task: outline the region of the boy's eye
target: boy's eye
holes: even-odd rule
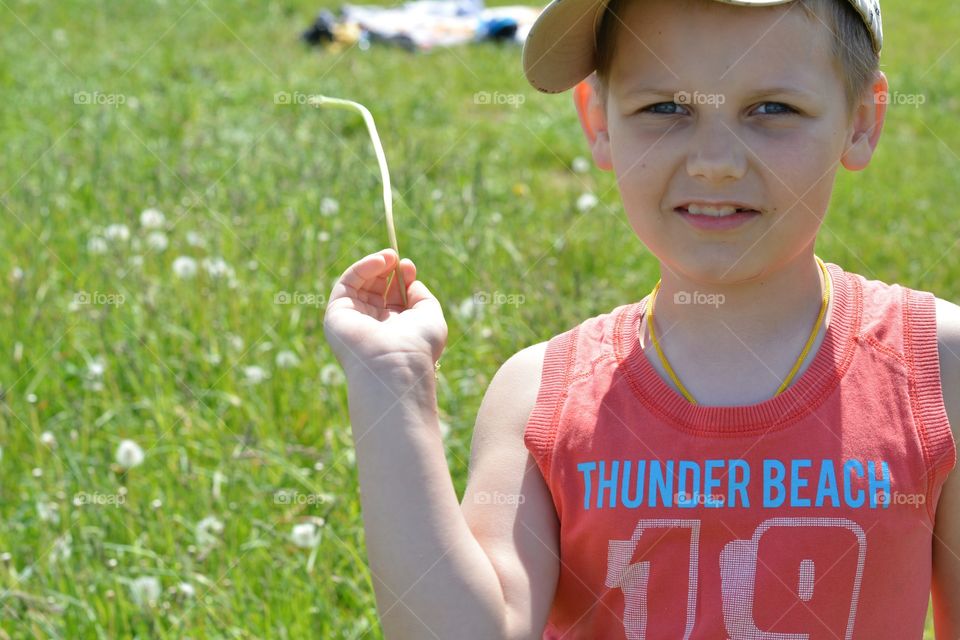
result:
[[[675,109],[686,109],[681,105],[672,101],[667,102],[662,102],[651,105],[640,110],[642,112],[648,112],[666,115],[674,115],[680,113]],[[659,110],[658,107],[666,107],[668,110]]]
[[[641,113],[646,112],[664,115],[677,115],[682,113],[687,107],[672,101],[667,101],[650,105],[644,108],[640,109]],[[771,115],[796,113],[796,110],[786,104],[778,102],[765,102],[760,104],[757,108],[764,107],[773,107],[773,109],[767,108],[757,113],[761,115]]]
[[[788,114],[797,112],[793,108],[783,103],[775,102],[765,102],[758,105],[761,107],[769,105],[773,105],[777,107],[773,111],[773,113],[768,112],[764,113],[761,113],[761,115],[772,115],[778,113]]]

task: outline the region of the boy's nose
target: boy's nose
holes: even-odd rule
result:
[[[712,182],[741,179],[745,174],[747,162],[745,145],[725,122],[717,120],[710,122],[701,121],[690,141],[690,149],[687,156],[687,172],[692,177],[701,177]]]

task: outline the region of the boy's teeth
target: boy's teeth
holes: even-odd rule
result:
[[[728,206],[719,207],[691,204],[686,208],[690,214],[701,215],[705,215],[717,217],[728,215],[736,213],[737,209],[736,207]]]

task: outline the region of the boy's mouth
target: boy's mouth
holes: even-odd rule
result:
[[[678,213],[696,215],[715,217],[723,217],[733,215],[738,213],[745,214],[760,214],[758,210],[741,203],[720,203],[716,204],[696,203],[690,203],[674,208]]]

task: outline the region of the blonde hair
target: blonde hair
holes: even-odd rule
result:
[[[818,21],[832,32],[832,54],[845,88],[847,113],[851,116],[863,94],[871,85],[874,74],[879,68],[879,54],[874,51],[870,34],[861,16],[848,0],[793,0],[798,3],[810,19]],[[605,105],[609,82],[609,76],[615,50],[617,24],[621,19],[618,12],[625,0],[610,0],[601,19],[596,38],[596,79],[601,99]]]

